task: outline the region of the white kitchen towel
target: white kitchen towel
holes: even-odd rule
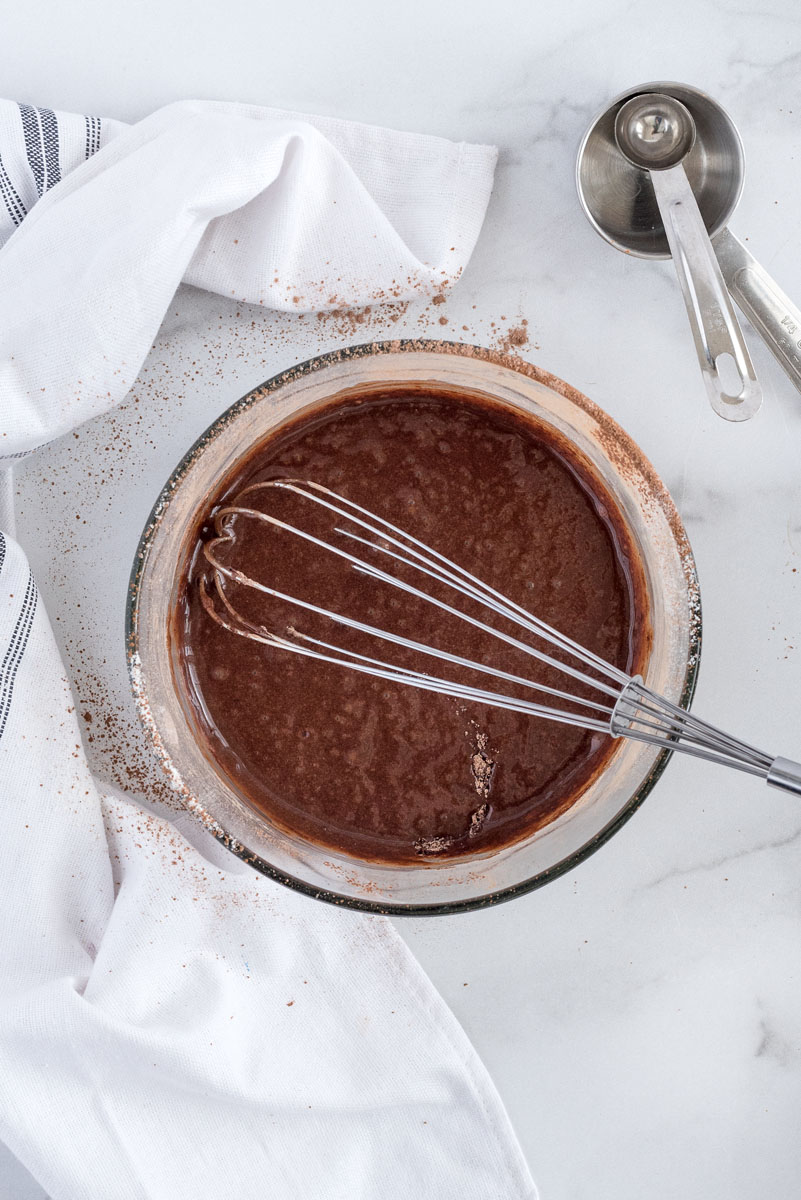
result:
[[[240,105],[188,101],[169,105],[130,127],[0,101],[0,244],[6,238],[0,259],[0,457],[23,453],[108,408],[130,389],[180,280],[255,304],[301,312],[396,301],[449,286],[458,278],[476,242],[491,189],[496,149]]]
[[[0,1137],[55,1200],[217,1200],[230,1195],[295,1200],[516,1200],[536,1194],[500,1100],[469,1041],[388,922],[327,907],[275,885],[212,845],[202,854],[173,826],[94,780],[87,767],[68,681],[23,551],[7,532],[0,542]],[[256,302],[313,305],[323,299],[356,305],[392,288],[404,263],[403,294],[454,280],[475,239],[491,184],[493,151],[322,121],[326,136],[290,116],[234,106],[176,105],[130,129],[8,104],[0,109],[0,193],[14,231],[0,252],[0,423],[8,454],[22,454],[124,395],[181,274]],[[266,277],[277,255],[279,285]]]

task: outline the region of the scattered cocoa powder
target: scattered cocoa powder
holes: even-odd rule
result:
[[[474,782],[475,789],[479,796],[486,798],[489,794],[491,784],[496,764],[487,752],[488,738],[486,734],[479,732],[476,736],[476,749],[471,756],[470,767]]]
[[[485,803],[475,810],[471,816],[470,826],[468,830],[468,837],[472,838],[478,835],[483,827],[490,813],[490,805]]]
[[[457,840],[453,837],[441,836],[437,837],[422,838],[415,841],[414,846],[416,853],[423,855],[434,855],[442,852],[450,848]]]
[[[527,331],[524,322],[519,325],[509,329],[498,339],[498,348],[504,352],[510,354],[519,352],[524,347],[528,345],[529,339]]]

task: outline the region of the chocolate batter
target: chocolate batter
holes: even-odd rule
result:
[[[615,744],[603,735],[377,679],[247,640],[220,627],[203,608],[199,589],[212,576],[201,547],[215,534],[208,515],[254,482],[284,477],[317,481],[398,525],[584,645],[631,673],[642,668],[650,641],[642,573],[631,540],[611,497],[574,447],[539,422],[480,396],[410,389],[350,395],[289,423],[261,444],[210,501],[184,569],[173,639],[182,687],[202,742],[241,795],[280,827],[357,858],[401,864],[486,851],[516,841],[564,812],[604,766]],[[231,527],[234,541],[220,557],[280,591],[477,660],[578,693],[567,677],[431,606],[357,573],[338,559],[252,519],[237,517]],[[228,594],[245,618],[283,634],[288,626],[369,655],[536,700],[538,695],[399,650],[234,584]],[[282,491],[272,490],[251,497],[253,505],[328,538],[333,523],[314,507]],[[446,598],[417,574],[413,583]],[[496,617],[487,621],[514,633]]]

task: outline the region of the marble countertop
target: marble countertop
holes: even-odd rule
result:
[[[112,741],[130,737],[120,624],[129,561],[153,498],[185,447],[224,407],[262,380],[301,359],[348,343],[392,336],[443,336],[501,347],[523,329],[519,353],[573,384],[609,411],[642,446],[676,499],[697,557],[704,606],[704,644],[696,710],[778,754],[801,755],[801,398],[747,325],[746,334],[766,394],[762,413],[744,426],[724,424],[708,407],[672,266],[628,258],[601,242],[580,211],[573,180],[576,145],[595,110],[621,89],[651,79],[674,79],[702,87],[724,103],[742,132],[748,164],[745,190],[731,227],[800,304],[801,256],[797,209],[801,169],[801,14],[773,0],[746,5],[678,0],[659,21],[642,1],[539,6],[513,0],[498,9],[476,0],[379,6],[372,0],[280,6],[181,0],[112,10],[95,0],[62,7],[49,2],[5,14],[0,59],[4,93],[15,100],[132,120],[179,96],[229,98],[499,144],[501,154],[486,226],[469,268],[445,305],[372,310],[364,319],[279,317],[181,288],[133,394],[122,408],[39,455],[17,472],[19,529],[76,680],[80,702],[112,714],[110,730],[94,747],[101,768]],[[801,1192],[801,812],[798,802],[728,771],[675,758],[645,806],[597,855],[543,890],[479,914],[395,922],[483,1055],[511,1116],[544,1200],[794,1200]],[[78,522],[54,497],[103,454],[104,483],[83,489]],[[43,1194],[0,1154],[0,1198],[30,1200]],[[121,564],[100,574],[97,561]]]

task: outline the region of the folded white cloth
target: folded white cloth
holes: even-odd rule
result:
[[[406,134],[246,106],[192,102],[173,103],[131,127],[2,102],[0,110],[0,242],[10,234],[0,261],[0,395],[3,405],[0,457],[24,452],[106,409],[130,389],[180,280],[253,303],[286,310],[312,311],[398,300],[453,284],[478,237],[491,187],[496,149]]]
[[[322,1200],[515,1200],[535,1192],[498,1096],[469,1042],[388,922],[324,907],[264,879],[212,844],[201,854],[171,825],[94,781],[86,764],[68,681],[24,554],[8,532],[0,537],[0,955],[0,1137],[55,1200],[214,1200],[227,1195]],[[180,278],[285,309],[358,303],[442,286],[457,278],[477,235],[491,185],[494,151],[244,107],[209,104],[175,104],[131,128],[4,103],[0,108],[0,208],[9,237],[0,254],[0,453],[17,456],[114,403],[130,386]]]

